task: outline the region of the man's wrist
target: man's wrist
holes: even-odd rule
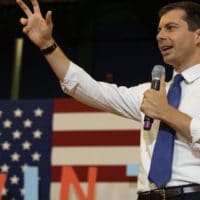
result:
[[[40,49],[41,53],[44,55],[50,54],[55,51],[55,49],[59,46],[56,44],[57,43],[53,41],[53,43],[47,47],[45,48]]]

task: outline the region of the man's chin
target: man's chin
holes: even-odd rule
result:
[[[170,56],[163,56],[163,60],[166,64],[173,65],[173,60],[168,57]]]

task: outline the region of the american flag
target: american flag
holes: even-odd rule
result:
[[[24,173],[26,169],[31,166],[39,167],[39,179],[40,195],[41,199],[49,198],[49,185],[51,178],[50,174],[51,170],[50,166],[51,144],[52,122],[53,105],[53,101],[49,100],[41,100],[39,101],[31,100],[29,101],[0,101],[0,121],[1,119],[0,128],[0,164],[1,172],[8,174],[7,177],[6,184],[3,190],[3,199],[14,200],[19,200],[24,199],[25,192],[24,183]]]
[[[60,200],[61,178],[61,171],[63,166],[72,166],[80,181],[83,189],[86,193],[88,167],[97,167],[97,174],[95,200],[122,200],[120,199],[132,200],[136,199],[136,184],[137,176],[136,171],[139,160],[139,124],[135,121],[126,119],[100,111],[82,104],[72,99],[56,99],[53,100],[0,101],[0,118],[1,122],[0,127],[0,149],[1,153],[0,162],[1,171],[8,174],[5,188],[3,190],[3,200],[14,200],[28,199],[24,182],[24,173],[28,167],[32,166],[37,167],[39,172],[38,187],[39,192],[38,197],[34,196],[33,200]],[[73,200],[77,199],[76,193],[73,189],[68,199]]]

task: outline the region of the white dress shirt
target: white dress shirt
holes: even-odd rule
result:
[[[143,131],[143,125],[144,115],[140,110],[140,106],[143,98],[143,94],[145,90],[150,88],[150,83],[145,83],[129,88],[123,86],[119,87],[117,85],[103,82],[99,82],[95,80],[83,70],[83,69],[71,62],[69,69],[65,76],[64,80],[61,84],[63,91],[79,101],[93,107],[125,117],[133,119],[141,122],[140,151],[141,156],[140,171],[138,177],[138,191],[144,191],[154,189],[156,186],[147,179],[150,167],[151,159],[159,125],[159,121],[155,119],[150,131]],[[192,121],[190,127],[192,138],[192,143],[178,133],[176,135],[174,146],[174,153],[171,179],[166,186],[175,186],[185,184],[196,183],[200,184],[200,63],[184,71],[182,74],[185,80],[181,82],[182,93],[181,101],[178,109],[192,117]],[[168,90],[171,82],[166,85],[166,90]]]

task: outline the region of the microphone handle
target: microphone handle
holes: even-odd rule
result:
[[[153,118],[150,117],[145,115],[144,120],[144,127],[143,125],[144,130],[150,130],[153,122]],[[151,87],[152,89],[159,90],[160,86],[160,79],[159,78],[155,78],[152,80]]]

